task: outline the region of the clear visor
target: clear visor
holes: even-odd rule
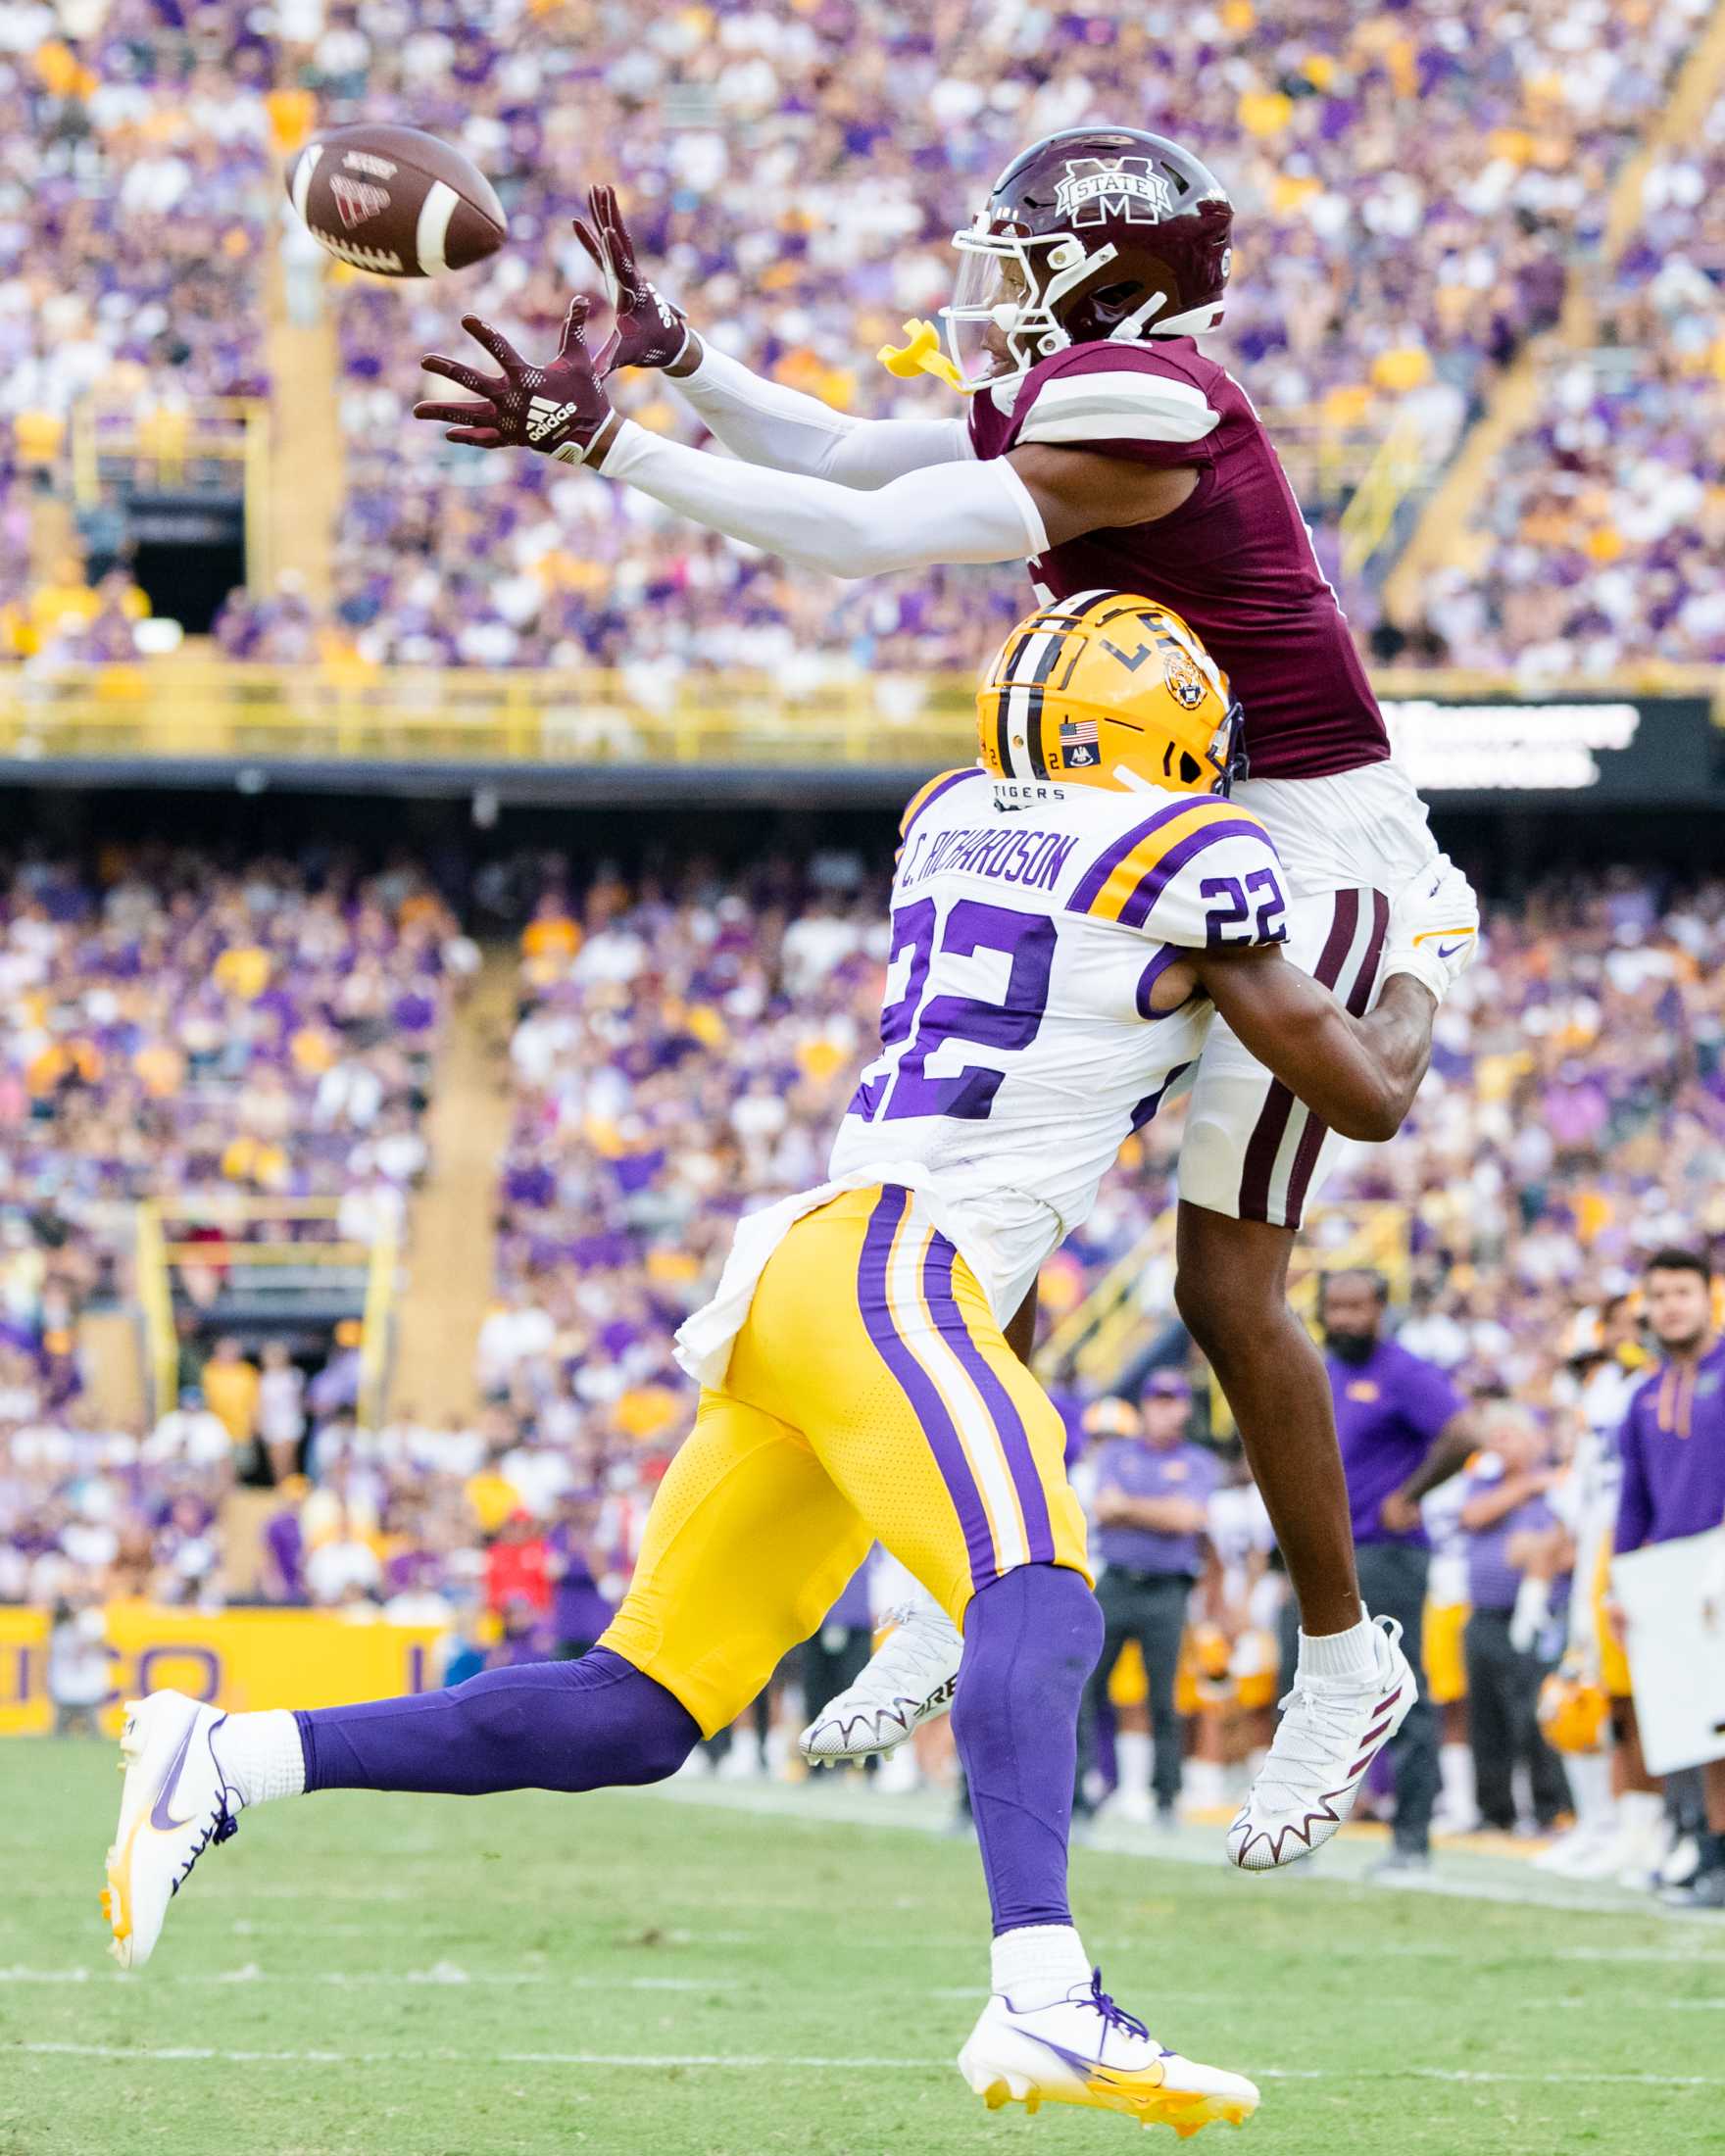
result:
[[[1022,245],[1016,238],[964,231],[954,236],[961,259],[951,304],[940,312],[947,349],[960,373],[962,387],[972,390],[999,375],[1020,371],[1022,364],[1006,339],[1034,297]]]

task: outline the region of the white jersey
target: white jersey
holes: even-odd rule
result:
[[[887,1180],[908,1161],[946,1213],[960,1249],[988,1248],[998,1258],[985,1285],[1008,1316],[1050,1251],[1091,1212],[1101,1181],[1127,1135],[1144,1125],[1202,1052],[1213,1010],[1200,994],[1165,1014],[1150,1008],[1156,979],[1184,952],[1285,941],[1287,904],[1278,857],[1261,823],[1224,799],[1184,793],[1128,793],[1046,782],[996,781],[978,767],[931,780],[907,808],[892,895],[892,940],[879,1054],[866,1069],[834,1143],[830,1175],[854,1183],[876,1165]]]

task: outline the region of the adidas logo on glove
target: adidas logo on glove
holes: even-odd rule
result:
[[[525,435],[529,443],[537,443],[554,433],[563,423],[576,416],[577,408],[573,402],[557,405],[547,398],[535,396],[530,400],[525,421]]]

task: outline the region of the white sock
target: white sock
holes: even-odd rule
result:
[[[1470,1745],[1461,1742],[1444,1743],[1440,1748],[1439,1761],[1443,1800],[1446,1810],[1455,1818],[1472,1818],[1477,1811],[1474,1759]]]
[[[1118,1771],[1118,1795],[1149,1802],[1152,1777],[1152,1739],[1145,1732],[1117,1732],[1115,1739],[1116,1763]]]
[[[1614,1825],[1616,1808],[1610,1786],[1611,1764],[1609,1754],[1602,1750],[1598,1752],[1566,1755],[1563,1762],[1574,1803],[1578,1827],[1592,1834]]]
[[[213,1748],[227,1782],[237,1790],[243,1807],[305,1791],[304,1756],[297,1721],[288,1709],[229,1714],[214,1735]]]
[[[1355,1626],[1338,1633],[1313,1637],[1303,1631],[1299,1632],[1299,1673],[1309,1678],[1365,1681],[1377,1673],[1379,1629],[1365,1616]]]
[[[1092,1969],[1076,1929],[1069,1925],[1041,1925],[1015,1928],[996,1936],[991,1943],[992,1988],[1019,2010],[1033,2010],[1063,1999],[1072,1988],[1087,1985]]]

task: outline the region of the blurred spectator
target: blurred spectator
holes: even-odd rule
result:
[[[1164,1826],[1173,1824],[1181,1788],[1185,1729],[1175,1707],[1175,1682],[1191,1593],[1204,1568],[1209,1503],[1222,1478],[1215,1454],[1190,1441],[1191,1389],[1183,1374],[1165,1369],[1151,1376],[1138,1410],[1121,1401],[1101,1402],[1093,1419],[1104,1440],[1086,1468],[1093,1490],[1088,1508],[1095,1531],[1094,1553],[1103,1563],[1097,1591],[1106,1626],[1102,1654],[1091,1680],[1086,1720],[1092,1723],[1107,1699],[1109,1682],[1128,1642],[1138,1643],[1148,1686],[1149,1737],[1122,1728],[1114,1739],[1120,1776],[1112,1809],[1121,1819],[1149,1822],[1153,1788],[1156,1819]]]
[[[280,1485],[296,1472],[306,1425],[304,1373],[293,1360],[285,1342],[270,1341],[264,1347],[258,1392],[257,1428],[275,1484]]]
[[[1692,1251],[1672,1247],[1654,1253],[1645,1270],[1644,1293],[1648,1323],[1664,1360],[1632,1398],[1620,1436],[1623,1474],[1615,1540],[1617,1555],[1678,1538],[1706,1533],[1725,1524],[1725,1345],[1715,1321],[1710,1263]],[[1690,1882],[1672,1891],[1683,1906],[1725,1912],[1725,1763],[1723,1759],[1702,1768],[1705,1829],[1699,1838],[1700,1866]],[[1651,1795],[1659,1786],[1647,1770],[1632,1701],[1617,1721],[1629,1790]],[[1612,1622],[1621,1636],[1622,1612],[1612,1610]]]
[[[201,1373],[201,1387],[206,1404],[222,1424],[237,1450],[248,1452],[257,1435],[261,1387],[259,1369],[243,1355],[239,1340],[225,1335],[217,1341]]]
[[[88,1600],[78,1603],[63,1601],[54,1608],[48,1640],[46,1685],[54,1715],[54,1734],[61,1738],[77,1732],[92,1737],[99,1735],[98,1712],[112,1690],[106,1622],[101,1607]]]
[[[1458,1471],[1473,1446],[1472,1418],[1449,1377],[1385,1335],[1388,1290],[1379,1275],[1352,1269],[1328,1272],[1321,1278],[1318,1308],[1352,1516],[1360,1597],[1368,1614],[1400,1624],[1403,1650],[1417,1672],[1421,1667],[1430,1553],[1419,1500]],[[1394,1849],[1374,1870],[1387,1879],[1418,1874],[1428,1868],[1430,1824],[1440,1785],[1438,1727],[1433,1707],[1422,1691],[1389,1745],[1396,1800]]]
[[[1524,1410],[1501,1401],[1482,1408],[1477,1421],[1481,1452],[1465,1474],[1459,1518],[1465,1541],[1470,1610],[1465,1637],[1468,1708],[1477,1808],[1485,1824],[1508,1833],[1518,1826],[1514,1781],[1517,1768],[1527,1773],[1534,1819],[1548,1833],[1570,1804],[1563,1768],[1538,1729],[1538,1690],[1552,1661],[1516,1639],[1516,1604],[1523,1588],[1526,1544],[1556,1525],[1546,1497],[1557,1474],[1538,1426]]]

